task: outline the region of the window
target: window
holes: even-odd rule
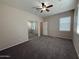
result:
[[[79,8],[78,10],[78,16],[77,27],[77,32],[79,35]]]
[[[32,30],[35,30],[36,28],[36,23],[34,22],[32,22],[31,26],[32,24]]]
[[[77,32],[79,35],[79,20],[78,18],[77,28]]]
[[[70,17],[65,17],[60,19],[59,28],[60,31],[70,31],[71,29],[71,17],[69,16]]]

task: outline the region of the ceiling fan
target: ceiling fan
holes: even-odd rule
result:
[[[42,8],[37,8],[35,9],[40,9],[42,14],[43,11],[45,11],[49,12],[50,11],[49,8],[54,6],[52,5],[48,5],[50,6],[45,5],[45,3],[40,3],[42,4]]]

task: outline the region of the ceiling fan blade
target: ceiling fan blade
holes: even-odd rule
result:
[[[41,8],[35,8],[38,10],[43,9]]]
[[[43,11],[44,10],[41,10],[41,14]]]
[[[45,8],[48,8],[53,7],[53,5],[50,5]]]
[[[48,12],[51,10],[47,9],[45,10]]]
[[[42,7],[45,6],[44,2],[43,4],[42,2]]]

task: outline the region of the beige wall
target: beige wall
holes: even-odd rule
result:
[[[74,36],[73,42],[78,55],[79,57],[79,34],[77,34],[77,26],[78,14],[78,8],[79,2],[79,1],[77,1],[78,3],[75,4],[77,4],[75,9],[74,18],[74,34],[73,38]]]
[[[30,21],[28,20],[33,21],[37,21],[38,22],[38,26],[39,26],[39,22],[41,22],[42,18],[39,17],[30,13],[20,10],[17,9],[6,5],[0,4],[0,50],[2,50],[6,48],[8,48],[23,42],[28,41],[28,30],[27,21]],[[38,32],[40,36],[40,29],[38,29]]]
[[[72,34],[73,31],[72,28],[73,25],[71,25],[71,31],[69,32],[60,32],[59,29],[59,19],[63,17],[71,16],[72,20],[71,18],[73,24],[74,15],[74,11],[72,10],[73,11],[66,12],[59,14],[47,17],[43,18],[46,19],[44,20],[48,22],[48,34],[49,36],[53,36],[58,37],[67,38],[71,39],[72,37],[73,32]]]

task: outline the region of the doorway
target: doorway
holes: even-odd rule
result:
[[[28,24],[28,36],[29,40],[31,40],[36,37],[38,37],[38,23],[35,21],[29,21],[27,22]]]

